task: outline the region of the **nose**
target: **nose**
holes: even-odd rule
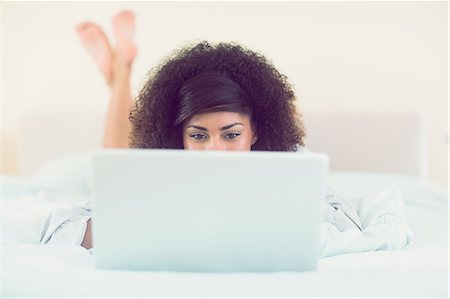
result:
[[[206,148],[204,149],[208,150],[223,151],[227,149],[226,145],[223,141],[219,140],[211,139],[206,146]]]

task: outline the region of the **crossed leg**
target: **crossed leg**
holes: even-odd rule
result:
[[[99,26],[90,22],[84,22],[77,26],[76,30],[82,42],[89,54],[93,59],[111,90],[111,98],[107,112],[106,123],[103,142],[103,147],[121,148],[125,148],[129,146],[129,137],[131,130],[131,124],[129,120],[129,113],[134,104],[131,92],[130,82],[132,65],[137,55],[137,49],[133,41],[135,29],[135,19],[134,14],[130,11],[121,11],[113,17],[112,21],[113,25],[113,32],[116,42],[115,49],[111,46],[106,36]]]

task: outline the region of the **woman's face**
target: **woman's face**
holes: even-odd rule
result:
[[[251,146],[257,141],[257,137],[251,126],[250,118],[246,115],[232,112],[214,112],[195,115],[185,125],[183,129],[183,137],[184,149],[191,150],[211,150],[240,151],[247,151],[251,150]]]

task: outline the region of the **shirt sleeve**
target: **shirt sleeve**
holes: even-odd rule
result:
[[[362,224],[359,216],[357,212],[356,208],[352,203],[336,193],[332,188],[328,187],[326,192],[325,201],[323,209],[323,219],[324,221],[333,225],[341,232],[351,228],[358,228],[361,232],[362,228]]]
[[[331,187],[327,187],[325,199],[325,202],[323,206],[323,220],[326,222],[331,224],[337,228],[341,232],[351,228],[358,228],[361,232],[362,228],[362,224],[356,208],[352,203],[344,198],[338,194]],[[310,153],[312,152],[303,146],[297,145],[295,150],[300,153]]]
[[[83,205],[73,205],[69,208],[53,210],[46,219],[41,228],[41,237],[40,244],[65,244],[80,245],[84,238],[88,221],[92,216],[91,201],[89,201]]]

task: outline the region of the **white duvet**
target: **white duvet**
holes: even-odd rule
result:
[[[79,202],[85,199],[83,193],[67,192],[68,188],[58,191],[36,179],[30,180],[3,177],[2,204],[3,296],[78,297],[98,296],[113,297],[240,297],[347,297],[351,296],[390,297],[395,296],[410,297],[447,297],[448,285],[448,198],[446,192],[430,186],[415,178],[402,176],[360,173],[337,173],[329,175],[330,184],[345,197],[354,199],[365,228],[362,233],[357,229],[339,232],[331,225],[323,223],[324,236],[321,259],[318,271],[299,273],[236,273],[224,274],[202,273],[138,272],[97,270],[93,265],[93,256],[80,246],[39,245],[41,222],[54,207],[64,208],[70,202]]]

